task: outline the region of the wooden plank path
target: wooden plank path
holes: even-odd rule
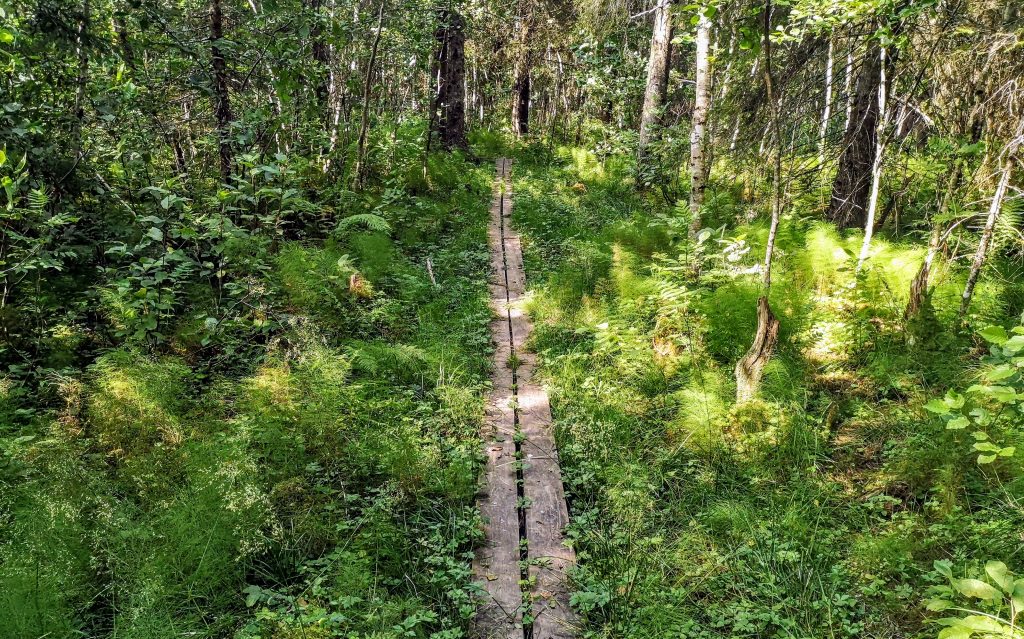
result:
[[[488,397],[484,437],[486,457],[485,480],[477,501],[485,522],[485,542],[476,552],[473,567],[476,580],[482,584],[487,596],[481,601],[474,625],[474,636],[488,639],[567,639],[573,637],[576,621],[568,605],[567,570],[575,563],[575,552],[565,545],[563,529],[569,523],[557,452],[551,428],[551,413],[546,391],[533,381],[536,358],[523,347],[533,329],[523,309],[526,294],[521,243],[509,222],[512,209],[510,159],[498,159],[489,231],[492,273],[489,283],[492,309],[495,316],[490,327],[495,346],[492,389]]]

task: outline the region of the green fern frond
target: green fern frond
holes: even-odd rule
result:
[[[1006,202],[993,230],[992,250],[1001,251],[1013,245],[1020,246],[1024,240],[1022,236],[1022,222],[1024,222],[1024,199],[1017,198]]]
[[[49,197],[44,187],[30,190],[27,196],[28,204],[28,209],[35,211],[41,211],[45,208],[49,201]]]
[[[346,231],[353,227],[362,227],[369,231],[385,233],[390,232],[391,228],[390,224],[382,217],[378,215],[370,213],[362,213],[349,216],[339,221],[337,228],[340,231]]]
[[[352,347],[349,352],[353,369],[368,376],[391,376],[399,378],[404,378],[417,375],[425,371],[429,363],[427,355],[423,350],[414,346],[403,344],[390,344],[383,342],[368,342]]]

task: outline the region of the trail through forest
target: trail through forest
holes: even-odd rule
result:
[[[496,164],[497,175],[488,231],[492,270],[489,286],[495,319],[491,323],[491,333],[496,346],[493,362],[492,390],[488,398],[484,438],[487,458],[485,485],[478,503],[485,521],[485,542],[477,552],[473,571],[484,584],[488,597],[483,603],[476,623],[478,637],[524,637],[524,624],[534,639],[570,637],[573,620],[568,605],[566,571],[575,561],[574,551],[565,545],[563,535],[568,518],[556,447],[551,431],[551,413],[546,391],[533,380],[535,357],[524,348],[533,328],[523,308],[526,297],[522,251],[519,237],[508,224],[512,210],[510,160],[501,157]]]

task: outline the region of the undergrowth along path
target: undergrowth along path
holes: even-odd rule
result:
[[[480,607],[475,624],[476,637],[516,639],[567,639],[574,636],[575,619],[568,605],[567,571],[575,562],[575,552],[565,544],[564,532],[568,517],[556,446],[552,432],[550,407],[546,391],[533,380],[536,358],[524,348],[533,328],[522,306],[525,300],[525,277],[520,239],[509,224],[512,208],[510,160],[503,158],[496,161],[497,174],[488,233],[492,271],[489,286],[494,314],[490,327],[495,346],[492,389],[488,397],[484,437],[486,457],[485,482],[477,501],[485,522],[485,541],[475,555],[473,568],[487,595]]]

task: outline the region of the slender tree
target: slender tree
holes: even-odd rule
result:
[[[657,123],[660,112],[664,104],[667,91],[673,27],[672,23],[671,0],[657,0],[654,12],[654,22],[647,66],[647,76],[643,104],[641,112],[639,135],[638,156],[641,165],[646,162],[647,148],[651,140],[652,132]]]
[[[432,119],[442,146],[446,149],[460,148],[468,151],[468,142],[466,136],[465,22],[461,15],[454,11],[444,9],[439,12],[440,20],[435,34],[438,50],[436,55],[438,86]]]
[[[357,188],[363,185],[366,175],[366,146],[369,122],[369,114],[373,77],[375,70],[379,46],[383,29],[383,21],[385,13],[386,2],[382,0],[378,10],[376,31],[371,47],[370,57],[368,61],[364,78],[362,97],[362,107],[357,145],[357,157],[354,170],[354,181]]]
[[[770,0],[765,5],[763,16],[764,21],[763,28],[764,84],[775,141],[775,160],[773,164],[773,190],[770,227],[762,270],[762,293],[757,302],[757,327],[752,345],[735,366],[735,374],[737,385],[737,403],[753,400],[758,391],[764,367],[770,359],[777,343],[780,323],[770,309],[769,298],[772,282],[771,271],[774,254],[774,246],[781,214],[781,154],[782,150],[781,127],[772,66],[771,24],[773,7]]]
[[[995,227],[1000,215],[1009,184],[1015,159],[1013,149],[1006,149],[1003,154],[1003,158],[999,171],[1000,176],[995,190],[991,199],[986,219],[961,298],[961,303],[959,312],[961,317],[966,315],[971,304],[975,288],[987,258]]]
[[[513,55],[514,55],[512,93],[512,130],[514,135],[521,138],[529,134],[529,128],[531,91],[531,71],[533,59],[533,49],[531,41],[535,27],[536,11],[533,0],[521,0],[520,5],[520,15],[518,16]]]
[[[711,72],[709,56],[711,31],[711,20],[707,7],[699,9],[696,34],[695,94],[690,141],[690,152],[689,167],[690,187],[689,206],[692,218],[691,227],[691,235],[695,235],[701,224],[701,210],[703,203],[707,172],[705,152],[706,125],[711,106]]]

